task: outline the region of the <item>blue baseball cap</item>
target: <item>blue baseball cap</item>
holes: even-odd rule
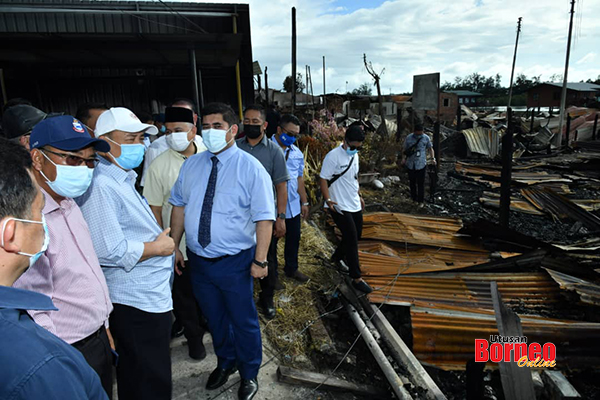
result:
[[[101,152],[110,152],[110,146],[106,141],[98,139],[92,138],[84,125],[78,120],[72,116],[65,115],[45,119],[37,124],[32,131],[30,138],[30,149],[40,148],[49,145],[61,150],[70,151],[75,151],[93,145],[94,149]]]

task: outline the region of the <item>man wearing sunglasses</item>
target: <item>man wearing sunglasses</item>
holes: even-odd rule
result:
[[[33,174],[45,199],[45,205],[42,212],[47,223],[51,240],[47,250],[13,286],[44,294],[52,299],[59,311],[45,310],[31,311],[30,314],[38,324],[78,349],[92,368],[96,371],[108,396],[112,397],[112,339],[108,326],[108,318],[113,308],[110,298],[105,278],[94,250],[87,224],[73,197],[78,197],[88,189],[96,162],[95,151],[108,151],[108,143],[91,137],[81,122],[70,116],[59,116],[42,121],[36,125],[31,134],[31,157],[33,161]]]
[[[362,234],[364,201],[361,196],[358,180],[359,166],[358,153],[362,148],[365,137],[361,126],[355,125],[348,128],[343,143],[328,153],[324,159],[320,175],[320,187],[326,202],[325,206],[329,211],[334,221],[342,234],[342,239],[333,256],[334,261],[338,262],[345,261],[349,269],[349,275],[353,280],[352,284],[355,289],[367,293],[371,293],[372,289],[361,277],[358,253],[358,242]]]
[[[137,174],[133,170],[141,164],[145,150],[143,139],[145,133],[155,135],[159,132],[156,127],[144,124],[128,108],[114,107],[101,114],[96,123],[95,136],[110,145],[108,152],[100,152],[99,162],[94,171],[93,181],[86,194],[76,199],[89,226],[95,250],[105,275],[114,309],[110,317],[110,328],[115,339],[119,362],[116,369],[119,399],[170,399],[172,386],[171,373],[170,342],[172,300],[171,296],[174,262],[174,241],[169,235],[169,229],[162,230],[146,201],[135,189]]]

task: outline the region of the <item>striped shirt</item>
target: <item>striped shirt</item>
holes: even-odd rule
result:
[[[88,227],[79,208],[72,199],[66,198],[59,204],[40,187],[46,201],[43,213],[47,222],[50,239],[49,246],[44,255],[14,283],[14,287],[42,293],[51,298],[59,311],[44,310],[28,311],[35,322],[70,344],[74,343],[87,337],[98,330],[103,325],[108,326],[108,317],[113,308],[109,296],[107,285],[94,250]]]
[[[157,256],[140,262],[145,243],[154,241],[162,231],[145,199],[136,191],[134,186],[137,175],[133,170],[125,171],[100,156],[100,161],[95,170],[91,186],[84,195],[76,199],[89,226],[95,249],[106,278],[112,302],[137,308],[143,311],[154,313],[162,313],[172,310],[171,288],[174,266],[174,255],[161,257]]]

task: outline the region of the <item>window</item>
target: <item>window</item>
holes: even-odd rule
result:
[[[443,100],[443,106],[446,107],[450,107],[450,99],[446,98],[444,99]]]
[[[459,103],[462,104],[463,104],[463,98],[459,98]]]
[[[534,102],[538,102],[539,100],[539,93],[534,93],[533,96],[533,100]]]
[[[469,98],[465,98],[464,100],[465,104],[469,104]]]

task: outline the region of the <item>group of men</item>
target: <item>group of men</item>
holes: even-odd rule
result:
[[[90,103],[77,112],[80,119],[67,115],[50,116],[27,104],[14,105],[4,112],[3,127],[8,140],[0,142],[0,329],[11,344],[0,349],[3,367],[0,376],[0,398],[112,398],[114,364],[119,399],[167,399],[172,396],[170,345],[173,309],[184,326],[190,357],[201,360],[207,355],[202,340],[207,328],[211,333],[218,364],[207,380],[206,389],[220,388],[237,369],[242,379],[238,392],[239,399],[252,399],[258,390],[257,374],[263,357],[258,316],[253,297],[253,277],[261,280],[260,304],[267,319],[275,318],[274,291],[281,285],[277,277],[277,239],[285,237],[285,275],[303,283],[310,279],[298,270],[301,217],[308,217],[308,203],[303,179],[304,161],[302,153],[294,144],[301,125],[295,116],[283,115],[274,136],[267,138],[265,111],[252,105],[245,112],[242,133],[236,113],[226,104],[209,104],[201,111],[201,138],[197,131],[198,117],[190,101],[177,101],[165,109],[165,136],[149,144],[147,139],[160,133],[156,126],[144,123],[129,109]],[[136,172],[155,143],[168,146],[154,155],[146,170],[142,193],[136,189]]]

